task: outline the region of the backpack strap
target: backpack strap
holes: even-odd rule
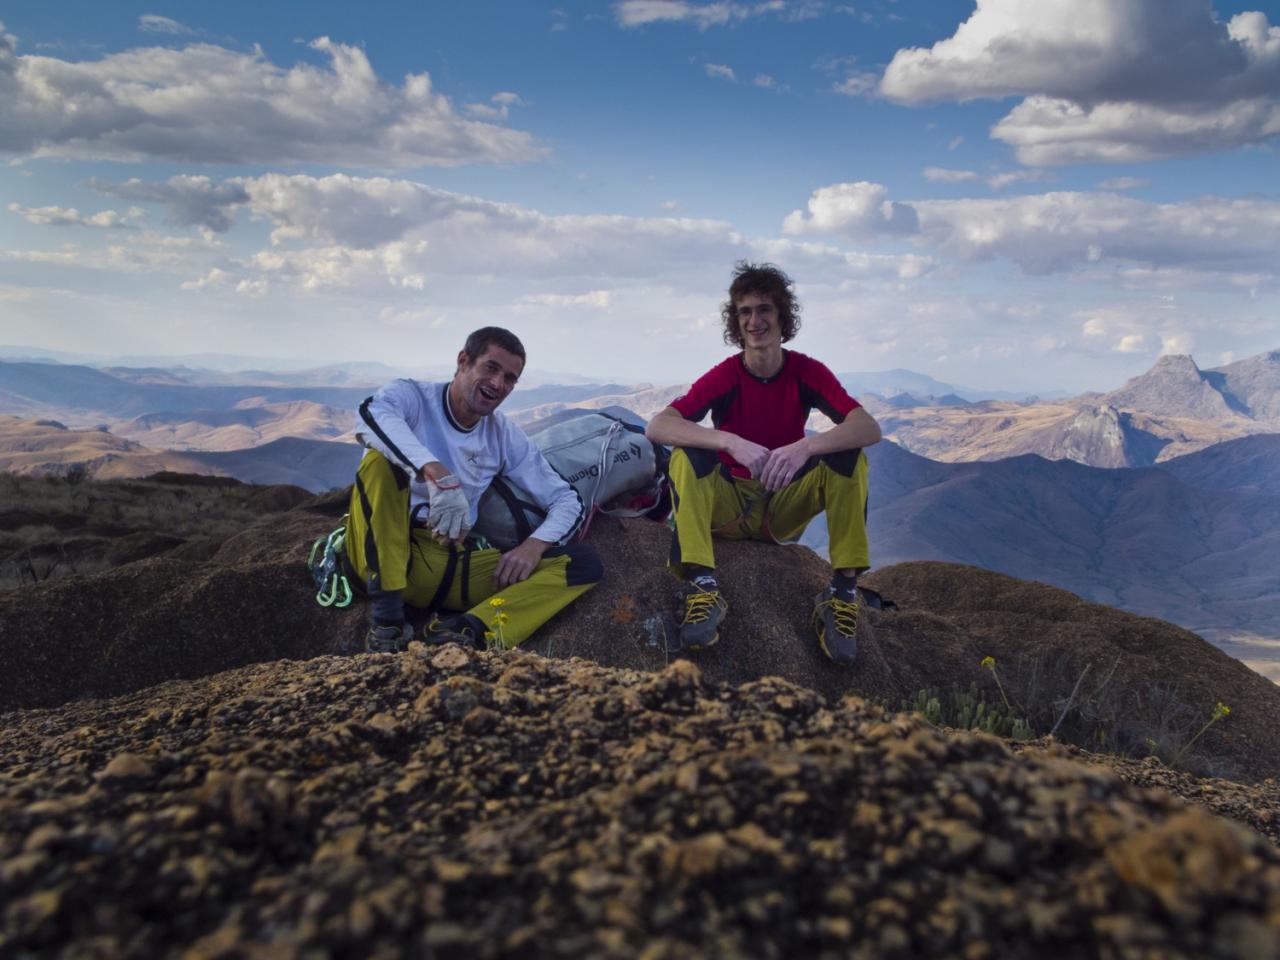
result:
[[[510,487],[501,476],[497,476],[491,481],[491,486],[504,502],[513,516],[517,529],[518,542],[522,543],[532,534],[533,529],[528,520],[525,510],[541,511],[540,507],[535,504],[531,504],[518,498]]]

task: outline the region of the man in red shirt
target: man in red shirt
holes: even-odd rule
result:
[[[725,341],[742,349],[703,375],[651,421],[645,434],[653,441],[675,447],[669,467],[675,496],[671,567],[689,581],[679,638],[679,649],[698,650],[715,644],[727,607],[716,580],[712,535],[782,542],[798,538],[811,518],[826,510],[830,536],[831,585],[816,598],[813,619],[822,651],[837,664],[851,665],[857,653],[858,574],[870,567],[866,529],[867,469],[862,449],[881,440],[879,424],[847,393],[825,364],[781,346],[798,332],[800,309],[791,279],[776,266],[743,262],[738,263],[722,314]],[[836,426],[819,434],[805,435],[804,425],[812,408],[827,414]],[[698,423],[710,412],[711,427]]]

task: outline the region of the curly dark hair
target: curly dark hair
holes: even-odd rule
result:
[[[737,318],[736,304],[744,297],[751,294],[769,298],[778,310],[782,342],[788,342],[798,333],[801,324],[800,315],[802,309],[795,295],[793,281],[778,267],[770,263],[753,263],[743,260],[735,263],[734,278],[729,289],[729,298],[722,306],[723,338],[725,343],[742,349],[745,345]]]

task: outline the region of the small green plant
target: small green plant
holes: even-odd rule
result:
[[[996,669],[996,662],[994,657],[988,655],[983,658],[980,665],[990,671],[997,685],[1006,709],[1013,711],[1003,687]]]
[[[945,691],[926,689],[918,691],[914,697],[903,701],[901,708],[921,713],[931,724],[967,730],[978,730],[1019,741],[1034,740],[1035,732],[1026,719],[1017,715],[1007,702],[990,702],[981,694],[976,683],[971,683],[967,690],[953,689]]]
[[[1215,723],[1227,717],[1231,711],[1230,707],[1220,701],[1217,702],[1209,719],[1200,729],[1175,755],[1170,765],[1176,767],[1180,765],[1185,755],[1196,741]]]

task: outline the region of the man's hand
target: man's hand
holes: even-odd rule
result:
[[[761,445],[745,439],[736,435],[731,435],[732,439],[726,444],[726,451],[731,457],[748,470],[752,478],[761,479],[761,473],[770,454],[769,449]]]
[[[767,491],[776,492],[789,484],[799,470],[810,457],[808,438],[802,439],[769,452],[758,478]]]
[[[429,507],[427,524],[438,541],[447,544],[456,544],[464,539],[468,531],[469,505],[458,478],[452,475],[446,475],[437,479],[426,476],[429,493]]]
[[[528,578],[541,560],[543,553],[550,547],[549,543],[530,537],[516,547],[502,555],[494,572],[494,583],[499,590]]]

